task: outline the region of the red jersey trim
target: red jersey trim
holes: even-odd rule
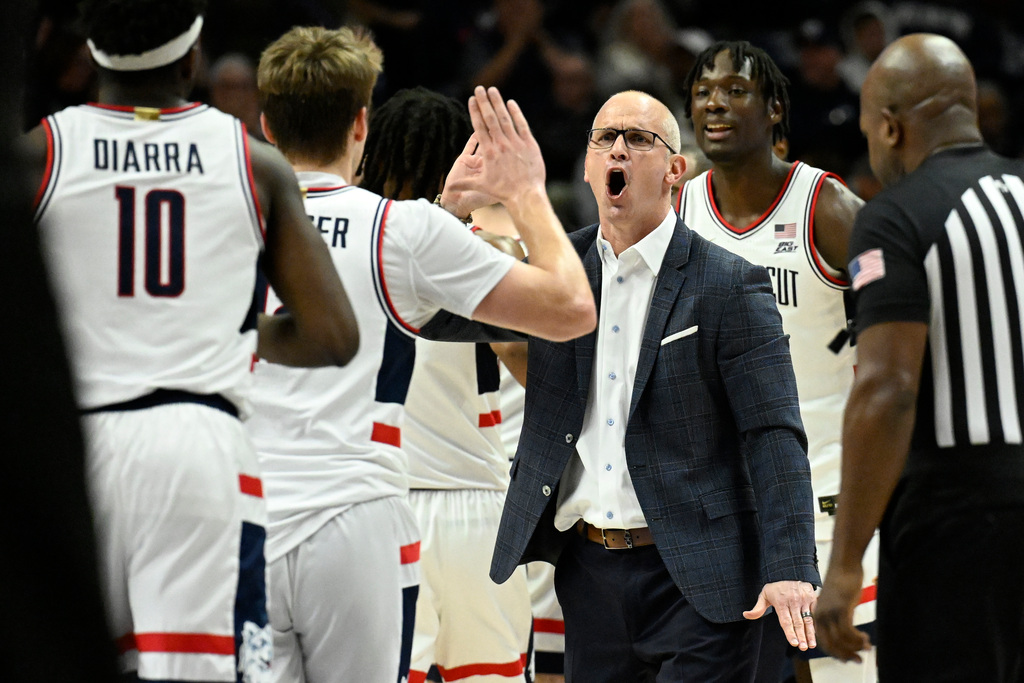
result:
[[[315,187],[309,187],[305,189],[307,193],[312,192],[328,192],[340,190],[350,186],[351,185],[341,185],[337,186]]]
[[[565,634],[565,626],[563,620],[535,618],[533,621],[534,627],[534,631],[539,633],[560,634]]]
[[[514,677],[522,675],[525,667],[522,656],[520,660],[504,663],[475,663],[451,668],[437,667],[444,681],[449,682],[476,676],[494,675],[508,677]]]
[[[877,600],[877,586],[871,585],[862,589],[860,599],[858,604],[863,604]]]
[[[845,186],[845,182],[836,174],[829,172],[824,172],[816,184],[812,197],[808,223],[808,247],[813,259],[813,265],[820,275],[830,282],[836,285],[846,287],[850,285],[850,281],[834,276],[828,272],[828,267],[820,256],[814,240],[815,213],[818,198],[822,187],[827,178],[834,178]]]
[[[239,476],[239,489],[244,494],[260,498],[263,498],[263,492],[261,479],[247,475],[241,474]]]
[[[737,228],[724,219],[719,210],[714,196],[712,182],[713,169],[707,172],[706,189],[709,202],[717,220],[731,232],[742,235],[761,225],[768,216],[772,214],[787,192],[799,162],[792,162],[784,183],[773,202],[762,215],[744,228]]]
[[[45,171],[40,185],[33,201],[33,210],[38,209],[41,201],[51,181],[54,165],[54,135],[49,120],[43,118],[42,125],[46,135],[47,146]]]
[[[374,422],[372,428],[371,441],[390,445],[396,447],[401,447],[401,429],[398,427],[376,422]]]
[[[497,409],[488,413],[483,413],[479,414],[479,428],[493,427],[502,423],[502,415],[500,409]]]
[[[414,543],[402,546],[400,547],[400,564],[405,565],[415,563],[420,560],[421,548],[421,541],[417,541]]]
[[[240,122],[241,132],[249,190],[254,206],[257,220],[264,242],[266,241],[266,224],[262,212],[253,172],[250,152],[249,137],[244,123]]]
[[[380,226],[377,239],[377,266],[381,290],[385,304],[392,318],[396,321],[406,330],[414,334],[419,334],[419,329],[412,326],[402,319],[395,308],[390,298],[387,287],[383,264],[382,247],[383,249],[383,238],[386,226],[387,217],[393,201],[389,200],[386,204],[380,222]]]
[[[121,654],[134,650],[141,652],[156,652],[194,654],[207,654],[235,656],[235,637],[196,633],[128,633],[115,640],[116,647]]]
[[[131,105],[120,105],[106,104],[94,102],[87,102],[88,106],[100,109],[125,113],[134,113],[138,107]],[[159,108],[160,115],[171,114],[175,114],[188,111],[205,105],[201,102],[194,102],[180,107],[166,108]]]

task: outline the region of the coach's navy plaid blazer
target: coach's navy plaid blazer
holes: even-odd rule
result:
[[[743,610],[752,608],[765,582],[799,579],[820,586],[815,556],[810,473],[789,349],[766,271],[695,235],[679,220],[658,276],[639,355],[625,444],[631,479],[658,550],[676,584],[701,615],[714,622],[741,621]],[[520,563],[540,559],[555,563],[565,538],[552,526],[558,483],[581,430],[591,378],[596,332],[563,344],[530,338],[525,419],[491,567],[491,578],[503,583]],[[600,310],[601,270],[594,226],[569,234],[582,259]]]

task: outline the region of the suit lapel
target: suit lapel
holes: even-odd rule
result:
[[[597,334],[597,330],[576,339],[576,357],[579,395],[585,405],[589,394]],[[594,296],[595,305],[600,317],[601,305],[601,286],[602,266],[597,247],[595,229],[594,238],[590,240],[586,249],[582,256],[583,265]]]
[[[684,225],[681,219],[677,219],[675,230],[664,259],[656,282],[642,340],[634,382],[629,415],[631,417],[645,388],[658,354],[669,315],[674,306],[686,277],[682,269],[688,261],[690,241],[688,229]]]

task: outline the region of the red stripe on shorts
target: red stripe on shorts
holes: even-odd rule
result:
[[[408,545],[401,546],[400,551],[401,565],[414,563],[420,560],[420,549],[421,541],[416,542]]]
[[[131,650],[136,650],[140,652],[154,652],[225,655],[233,656],[235,652],[235,636],[222,636],[210,634],[190,633],[128,633],[116,640],[116,646],[121,654]]]
[[[875,585],[871,585],[862,589],[860,600],[858,604],[863,604],[877,600],[877,588]]]
[[[420,671],[410,670],[408,678],[408,683],[425,683],[426,680],[427,672]]]
[[[401,443],[401,428],[381,423],[374,422],[371,437],[371,441],[387,444],[396,447],[400,447]]]
[[[263,496],[262,481],[258,478],[242,474],[239,474],[239,483],[240,491],[244,494],[256,497],[262,498]]]
[[[486,663],[470,664],[452,668],[446,668],[438,667],[444,681],[454,681],[475,676],[495,675],[509,677],[521,676],[524,671],[524,663],[521,659],[512,662],[504,663]]]
[[[492,427],[502,423],[502,417],[500,409],[487,413],[481,413],[479,416],[479,428]]]
[[[565,632],[565,628],[564,621],[554,619],[534,618],[534,630],[541,633],[564,634]]]

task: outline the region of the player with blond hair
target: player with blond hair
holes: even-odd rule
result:
[[[381,54],[365,34],[349,29],[299,28],[292,29],[264,51],[258,73],[265,134],[291,161],[306,195],[306,210],[318,227],[353,298],[362,335],[359,352],[346,371],[295,371],[262,364],[256,368],[257,414],[250,427],[265,471],[270,518],[268,548],[272,587],[271,616],[277,661],[274,678],[281,681],[401,681],[408,672],[409,632],[403,640],[402,623],[411,625],[418,581],[419,534],[406,496],[409,487],[402,445],[402,410],[412,370],[415,333],[441,309],[553,338],[571,338],[594,327],[594,305],[583,271],[544,193],[543,161],[518,107],[504,104],[497,92],[479,89],[470,104],[476,139],[461,157],[443,204],[458,213],[462,198],[483,195],[506,201],[536,256],[528,266],[476,239],[457,218],[427,201],[394,201],[350,185],[367,137],[370,95],[381,66]],[[280,303],[270,289],[263,310],[276,313]]]

